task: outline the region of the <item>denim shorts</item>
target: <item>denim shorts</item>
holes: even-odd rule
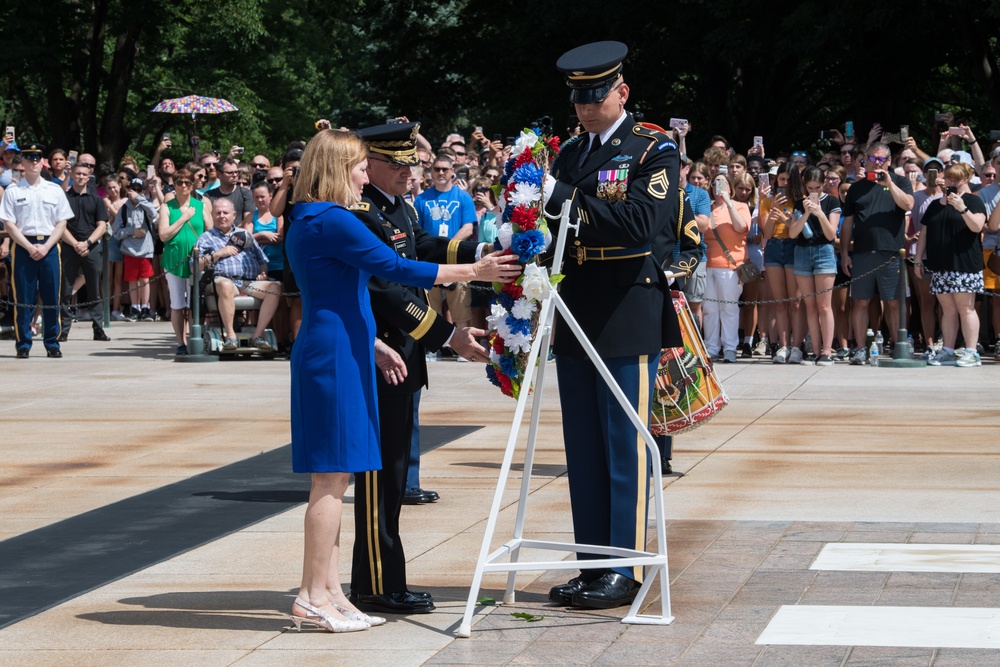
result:
[[[794,274],[807,276],[811,275],[836,274],[837,270],[834,248],[833,244],[823,244],[816,246],[802,246],[796,245],[794,251]]]
[[[792,267],[794,263],[794,249],[796,244],[794,239],[780,239],[772,238],[767,241],[764,251],[764,265],[767,267]]]

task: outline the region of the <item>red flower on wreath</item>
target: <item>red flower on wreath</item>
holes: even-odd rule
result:
[[[514,300],[521,298],[523,294],[523,290],[522,286],[516,284],[512,282],[513,283],[505,283],[501,290],[510,295]]]
[[[512,223],[516,224],[524,231],[528,231],[536,228],[539,213],[537,209],[518,206],[513,211],[511,219]]]
[[[496,374],[497,378],[500,383],[502,393],[510,397],[513,397],[513,390],[511,381],[509,377],[503,373],[497,370]]]
[[[514,166],[515,170],[528,163],[534,161],[534,159],[531,148],[529,147],[524,149],[520,155],[515,159]]]
[[[546,143],[551,151],[555,154],[559,153],[560,147],[560,137],[556,135],[549,138]]]
[[[504,352],[505,342],[503,338],[497,334],[494,334],[490,341],[492,349],[495,353],[502,356]]]

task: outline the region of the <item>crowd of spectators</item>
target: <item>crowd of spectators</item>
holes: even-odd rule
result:
[[[703,240],[701,265],[681,283],[711,355],[726,364],[756,357],[782,364],[865,363],[871,331],[882,331],[888,348],[895,342],[898,324],[893,255],[906,248],[910,290],[905,300],[914,350],[935,364],[977,365],[984,350],[1000,361],[998,279],[986,266],[986,259],[1000,244],[999,140],[984,152],[971,127],[946,118],[935,147],[921,147],[905,127],[893,134],[875,124],[862,142],[851,125],[821,132],[824,139],[803,150],[768,154],[761,136],[742,154],[716,135],[696,158],[686,144],[691,127],[687,120],[671,124],[682,153],[682,179]],[[114,322],[171,320],[178,355],[188,352],[190,250],[213,229],[214,212],[225,199],[224,217],[250,234],[267,263],[246,281],[274,283],[256,296],[267,301],[280,353],[289,351],[302,317],[293,275],[286,275],[283,226],[304,143],[295,141],[276,160],[260,154],[247,159],[241,147],[198,153],[186,164],[165,135],[145,169],[128,156],[116,168],[89,155],[52,147],[43,163],[43,177],[70,191],[81,176],[104,205],[111,317]],[[417,137],[419,165],[410,168],[407,198],[420,225],[431,235],[495,241],[500,213],[496,193],[512,138],[487,137],[479,127],[468,137],[453,132],[435,147],[423,134]],[[100,289],[91,265],[64,254],[64,340],[73,320],[94,320]],[[431,292],[430,304],[458,326],[483,326],[490,296],[488,284],[441,285]],[[14,136],[4,136],[0,164],[0,193],[24,171]],[[0,300],[8,298],[10,240],[0,239]],[[737,269],[744,261],[756,264],[764,279],[741,283]],[[0,301],[0,316],[10,318],[10,303]],[[66,231],[65,245],[86,244]],[[233,325],[223,324],[228,345]],[[247,321],[260,334],[260,320]]]

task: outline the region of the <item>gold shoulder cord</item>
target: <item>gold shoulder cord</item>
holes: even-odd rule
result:
[[[684,206],[683,205],[685,193],[684,189],[679,187],[678,189],[679,195],[679,207],[677,229],[675,242],[679,244],[682,237],[683,231]]]

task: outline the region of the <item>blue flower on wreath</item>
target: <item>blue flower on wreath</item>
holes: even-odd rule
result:
[[[505,320],[512,334],[523,334],[527,336],[531,335],[533,328],[532,321],[527,319],[520,319],[516,318],[512,315],[508,315]]]
[[[504,177],[509,180],[509,178],[513,175],[514,171],[514,167],[515,159],[512,157],[506,162],[504,170]]]
[[[501,215],[502,222],[510,222],[514,209],[516,208],[514,204],[507,204],[503,211]]]
[[[486,374],[488,378],[491,383],[498,387],[502,387],[502,386],[496,375],[496,369],[491,365],[486,365]]]
[[[536,229],[524,232],[514,235],[511,244],[511,251],[517,254],[522,263],[526,263],[532,259],[543,250],[545,241],[543,233]]]
[[[500,368],[503,373],[509,377],[516,378],[519,373],[519,369],[517,361],[513,356],[504,355],[500,360]]]
[[[503,307],[506,311],[510,312],[513,308],[515,300],[508,292],[501,291],[497,296],[497,300]]]
[[[528,162],[517,169],[514,173],[514,177],[517,182],[531,184],[541,188],[544,172],[533,162]]]

